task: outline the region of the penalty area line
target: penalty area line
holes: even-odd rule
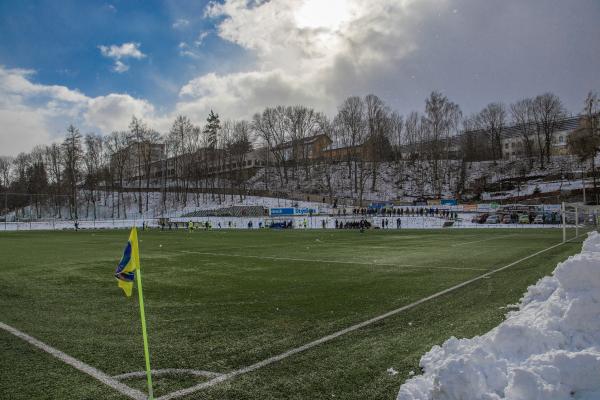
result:
[[[282,261],[291,261],[308,262],[330,264],[364,265],[371,266],[396,267],[400,267],[409,269],[413,268],[418,269],[438,269],[463,270],[486,271],[486,269],[480,268],[458,267],[431,266],[408,264],[376,263],[351,261],[329,260],[310,259],[283,257],[265,256],[247,255],[209,252],[187,251],[181,251],[181,253],[188,254],[194,254],[215,256],[222,257],[230,257],[249,258]]]
[[[556,244],[527,256],[513,262],[443,290],[404,306],[356,324],[306,344],[240,369],[229,372],[205,382],[161,396],[156,400],[170,400],[184,396],[213,386],[236,377],[259,369],[315,347],[344,335],[355,331],[372,324],[405,311],[459,289],[480,280],[507,269],[522,262],[537,256],[558,247],[575,239],[583,235],[580,235],[567,241]]]
[[[147,400],[147,395],[122,383],[105,373],[69,355],[22,332],[17,329],[0,321],[0,328],[9,333],[23,340],[69,365],[82,372],[94,378],[104,384],[114,389],[120,393],[132,399],[139,400]]]
[[[516,234],[512,234],[494,237],[480,240],[466,242],[456,243],[458,244],[454,244],[450,247],[455,247],[460,246],[477,243],[495,240],[510,237],[518,235],[515,233]]]

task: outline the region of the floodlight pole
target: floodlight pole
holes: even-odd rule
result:
[[[586,185],[584,172],[584,168],[582,166],[582,183],[583,201],[583,205],[586,205]]]
[[[567,242],[566,241],[566,213],[565,202],[562,202],[562,213],[561,211],[562,216],[563,234],[563,243]]]
[[[6,191],[4,199],[4,230],[7,231],[8,212],[8,208],[7,201],[8,194]]]
[[[578,237],[579,235],[579,230],[578,213],[578,209],[579,208],[575,207],[575,223],[576,235],[574,236]]]

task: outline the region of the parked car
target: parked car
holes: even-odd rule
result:
[[[488,216],[485,222],[487,224],[496,224],[500,223],[500,217],[497,215],[492,215]]]
[[[529,224],[530,222],[530,220],[529,215],[525,214],[520,214],[518,220],[519,224]]]
[[[507,214],[502,217],[502,221],[500,221],[504,224],[508,224],[512,223],[512,219],[510,215]]]
[[[486,219],[488,218],[489,214],[485,213],[477,215],[472,219],[472,223],[476,223],[481,224],[485,223]]]
[[[534,218],[533,223],[536,224],[542,224],[544,223],[544,219],[543,215],[539,214]]]
[[[549,224],[558,224],[562,222],[561,220],[561,216],[559,213],[555,212],[546,212],[544,216],[544,223]]]

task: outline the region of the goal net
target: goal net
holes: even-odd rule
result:
[[[573,240],[580,237],[593,230],[598,230],[600,223],[600,206],[596,205],[592,206],[579,203],[563,203],[561,212],[562,224],[563,241]]]

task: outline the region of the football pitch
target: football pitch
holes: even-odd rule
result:
[[[256,400],[277,399],[395,399],[400,385],[413,374],[419,374],[419,359],[427,350],[452,336],[469,337],[484,333],[502,321],[509,305],[517,302],[528,286],[552,271],[558,262],[579,251],[583,237],[575,238],[574,230],[567,233],[572,240],[562,245],[562,230],[555,229],[430,230],[368,231],[301,230],[279,231],[139,231],[146,309],[155,395],[164,399]],[[145,392],[144,361],[137,295],[126,299],[113,276],[128,236],[127,230],[112,231],[0,233],[0,399],[129,399]]]

